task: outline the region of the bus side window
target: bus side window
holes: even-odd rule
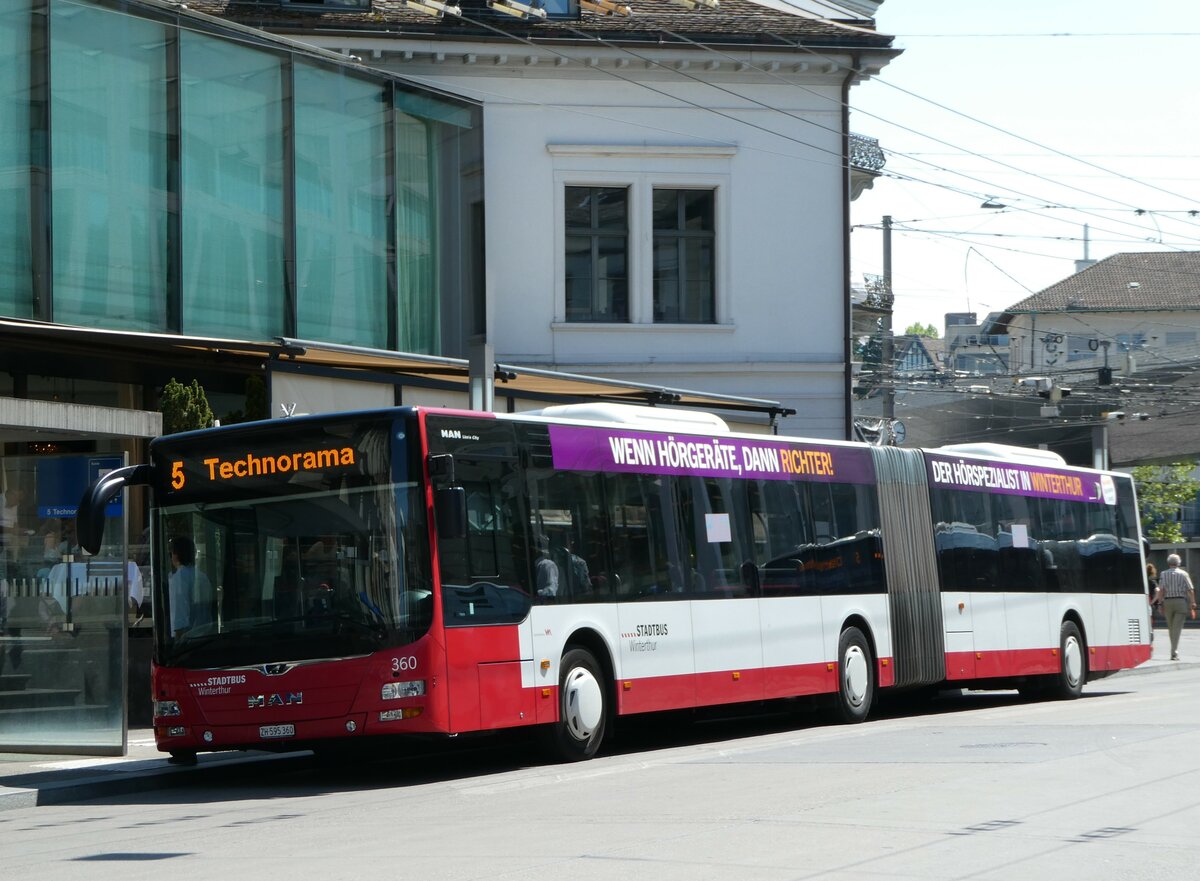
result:
[[[998,494],[992,497],[993,510],[997,527],[997,566],[999,583],[1004,590],[1027,591],[1043,591],[1043,562],[1034,524],[1035,511],[1032,506],[1033,500],[1025,496],[1013,494]]]
[[[547,557],[557,569],[558,587],[556,597],[543,596],[542,600],[557,602],[592,602],[606,599],[611,592],[612,580],[604,522],[599,475],[592,472],[559,472],[531,468],[528,473],[530,505],[530,531],[537,541],[544,542]]]
[[[605,494],[610,530],[610,541],[617,599],[664,598],[673,594],[669,567],[667,523],[663,520],[662,479],[650,475],[628,474],[605,474],[604,478]]]
[[[808,509],[808,499],[805,487],[798,483],[775,481],[755,481],[748,484],[748,500],[751,516],[755,522],[755,559],[759,566],[760,589],[763,596],[787,596],[808,593],[805,587],[807,576],[803,569],[804,548],[812,544],[809,529],[811,518]]]
[[[754,550],[746,517],[746,497],[741,483],[724,478],[709,478],[681,479],[678,484],[681,494],[679,510],[683,513],[684,525],[681,536],[685,543],[684,558],[691,562],[689,590],[693,595],[718,598],[745,596],[757,589],[757,576],[742,567],[748,561],[753,568]]]

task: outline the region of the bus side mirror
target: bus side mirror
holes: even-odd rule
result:
[[[467,500],[466,491],[463,486],[450,486],[434,490],[434,498],[436,525],[439,539],[460,539],[467,536]]]
[[[93,555],[99,552],[102,542],[105,523],[105,508],[112,499],[128,486],[151,485],[153,472],[150,465],[143,464],[120,468],[109,472],[88,487],[82,496],[76,517],[76,531],[79,544],[84,550]]]

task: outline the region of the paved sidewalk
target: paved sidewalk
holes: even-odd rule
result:
[[[129,732],[127,756],[119,757],[96,757],[65,755],[39,755],[0,753],[0,811],[41,805],[70,803],[95,798],[207,781],[216,770],[252,762],[275,761],[283,762],[307,756],[305,752],[280,754],[256,751],[201,754],[195,766],[172,765],[155,747],[152,730],[136,729]],[[1200,666],[1200,627],[1185,628],[1180,645],[1181,661],[1169,661],[1169,639],[1165,627],[1156,627],[1152,659],[1137,668],[1116,674],[1113,679]]]

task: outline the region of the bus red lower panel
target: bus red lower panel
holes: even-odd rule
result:
[[[662,710],[690,708],[696,706],[695,697],[695,689],[691,675],[652,677],[618,681],[618,713],[624,715]]]
[[[993,679],[1057,674],[1062,667],[1058,647],[972,652],[952,652],[946,654],[947,680],[960,681],[979,679]],[[1109,670],[1131,668],[1149,659],[1152,651],[1149,645],[1090,646],[1088,664],[1091,670]]]
[[[1095,647],[1090,650],[1089,663],[1089,668],[1093,670],[1114,670],[1131,668],[1150,660],[1152,652],[1151,644],[1144,645],[1123,645]]]
[[[448,627],[445,631],[449,701],[449,729],[453,732],[476,731],[499,725],[495,716],[506,720],[502,727],[533,722],[533,690],[522,690],[520,674],[520,642],[516,626],[494,625],[478,627]],[[519,716],[523,711],[526,715],[525,720]]]
[[[765,697],[771,699],[834,692],[838,687],[837,664],[828,662],[774,667],[766,670]]]
[[[838,688],[837,665],[831,661],[799,665],[735,671],[724,671],[665,677],[654,677],[618,681],[618,712],[623,715],[655,711],[758,701],[837,692]],[[879,687],[888,687],[894,683],[894,672],[889,659],[882,659],[877,669]]]
[[[537,720],[537,689],[521,688],[521,661],[482,663],[477,665],[480,725],[481,729],[502,728],[534,724]]]
[[[734,671],[724,671],[695,674],[694,680],[697,705],[711,705],[763,700],[765,671],[760,668]]]

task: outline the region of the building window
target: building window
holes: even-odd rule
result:
[[[344,71],[299,63],[295,64],[295,179],[297,328],[300,337],[383,349],[389,343],[387,269],[389,196],[379,184],[388,175],[387,115],[382,84],[348,75]]]
[[[1145,337],[1143,333],[1139,332],[1130,334],[1116,334],[1117,348],[1119,352],[1125,353],[1138,350],[1145,348]]]
[[[715,190],[655,188],[653,192],[653,226],[654,246],[653,315],[655,323],[713,323],[715,319]]]
[[[548,19],[563,18],[579,18],[579,9],[577,0],[544,0],[540,6],[546,11]],[[529,5],[538,6],[536,0]]]
[[[180,34],[181,78],[181,152],[183,331],[192,334],[268,340],[284,334],[284,124],[281,57],[183,29]]]
[[[5,4],[0,13],[0,315],[26,318],[33,316],[33,277],[31,229],[32,139],[31,67],[33,51],[29,42],[34,15],[30,4]]]
[[[167,29],[157,23],[66,1],[51,3],[53,86],[51,103],[53,186],[52,200],[54,320],[60,323],[144,331],[165,330],[167,325],[169,173]]]
[[[568,322],[625,322],[629,320],[628,288],[629,190],[624,187],[590,187],[568,186],[565,190],[565,248],[566,318]]]

